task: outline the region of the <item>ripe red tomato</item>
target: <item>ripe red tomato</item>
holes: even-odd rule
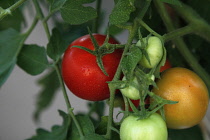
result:
[[[62,64],[62,75],[65,83],[71,92],[77,96],[83,99],[93,101],[98,101],[103,100],[109,98],[110,95],[108,86],[107,81],[111,81],[113,78],[119,63],[122,54],[122,50],[116,50],[113,53],[105,55],[102,59],[104,67],[109,76],[106,76],[102,71],[97,64],[96,60],[96,56],[86,51],[72,46],[82,46],[92,50],[94,50],[94,47],[90,37],[90,35],[86,35],[77,39],[69,45],[69,46],[65,52],[63,57]],[[97,34],[93,34],[93,35],[97,42],[100,47],[104,42],[106,37],[107,36],[103,35]],[[114,44],[118,44],[118,42],[112,38],[110,38],[109,43]]]
[[[171,68],[163,72],[160,79],[157,82],[157,87],[159,87],[152,90],[156,95],[160,96],[165,99],[174,101],[178,101],[178,103],[174,104],[168,104],[164,105],[164,109],[165,113],[166,121],[168,128],[178,129],[187,128],[191,127],[197,124],[202,120],[206,113],[208,107],[209,101],[208,90],[205,84],[201,78],[195,73],[194,72],[184,68],[180,68],[178,67],[176,68]]]
[[[168,59],[166,59],[165,65],[160,68],[160,72],[164,72],[163,71],[172,67]]]

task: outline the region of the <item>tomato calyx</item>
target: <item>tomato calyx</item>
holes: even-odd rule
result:
[[[107,33],[106,38],[104,42],[101,46],[99,46],[96,40],[93,35],[95,35],[91,33],[89,29],[89,32],[90,38],[93,44],[94,48],[94,50],[92,50],[82,46],[71,46],[74,47],[84,50],[93,55],[96,56],[96,60],[97,64],[102,71],[106,76],[109,76],[104,67],[104,65],[102,59],[104,55],[109,54],[114,52],[116,48],[116,44],[110,44],[109,41],[109,36]]]

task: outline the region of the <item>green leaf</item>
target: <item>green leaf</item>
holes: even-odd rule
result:
[[[58,89],[59,89],[60,85],[57,75],[56,71],[54,70],[55,71],[51,71],[46,75],[39,80],[38,83],[42,88],[40,92],[38,94],[36,102],[36,109],[34,113],[34,118],[36,121],[40,119],[39,118],[42,112],[43,111],[50,106],[56,94]]]
[[[67,0],[61,9],[61,15],[64,21],[70,24],[75,25],[84,23],[97,17],[97,13],[95,9],[92,7],[88,6],[86,7],[82,5],[85,4],[90,3],[96,0]]]
[[[64,4],[66,1],[67,0],[53,0],[49,1],[50,3],[50,12],[53,13],[56,11],[60,10],[60,9]]]
[[[10,28],[6,30],[0,32],[0,76],[2,81],[0,83],[1,83],[0,86],[4,83],[11,72],[12,68],[13,68],[15,63],[16,63],[18,53],[22,46],[22,41],[23,41],[25,37],[19,34],[20,33],[15,30]],[[5,80],[2,80],[3,79]]]
[[[132,77],[133,73],[134,70],[136,66],[139,62],[142,56],[142,52],[141,51],[138,47],[134,46],[132,46],[126,56],[124,57],[122,61],[122,66],[121,64],[123,73],[126,77],[127,80],[128,78],[128,80]]]
[[[11,73],[16,63],[15,61],[13,64],[12,63],[8,69],[6,69],[2,74],[1,72],[0,79],[0,86],[1,88],[1,84],[2,86],[7,79]]]
[[[94,134],[89,134],[84,137],[85,140],[108,140],[103,137],[103,136],[96,134],[92,133]]]
[[[62,38],[62,37],[58,29],[54,28],[52,31],[52,35],[48,44],[47,45],[47,53],[49,57],[55,61],[58,61],[63,53],[66,49],[68,46]]]
[[[37,135],[32,137],[33,138],[26,139],[29,140],[65,140],[67,135],[68,129],[71,122],[70,116],[62,111],[59,111],[60,116],[63,118],[63,124],[60,126],[56,125],[52,127],[51,132],[48,131],[43,129],[37,129]]]
[[[18,56],[18,60],[17,62],[18,66],[22,68],[23,70],[29,74],[33,75],[37,75],[41,73],[49,66],[47,58],[46,51],[44,47],[40,47],[36,45],[24,45],[20,52]]]
[[[130,14],[135,11],[134,3],[128,0],[119,0],[112,11],[109,18],[110,24],[116,24],[114,25],[124,23],[128,21],[130,17]]]
[[[204,140],[201,129],[198,125],[187,129],[178,129],[180,130],[174,129],[170,129],[168,130],[169,138],[171,140]]]
[[[181,6],[182,6],[181,2],[178,0],[160,0],[163,2],[174,5]]]
[[[76,115],[76,118],[79,124],[80,125],[83,132],[85,136],[88,135],[93,134],[95,133],[94,126],[89,117],[88,116]],[[67,136],[68,140],[80,140],[80,136],[77,128],[75,124],[76,123],[72,123],[71,128],[70,126],[68,137]]]

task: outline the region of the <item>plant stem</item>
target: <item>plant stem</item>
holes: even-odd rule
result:
[[[36,9],[37,15],[38,13],[38,17],[42,22],[43,26],[47,36],[48,40],[50,39],[50,33],[48,25],[46,20],[44,20],[44,15],[37,0],[33,0],[34,5]]]
[[[176,11],[184,20],[188,22],[188,23],[193,25],[194,33],[202,37],[208,41],[209,43],[210,41],[210,26],[196,11],[189,6],[180,1],[182,4],[182,6],[173,6],[173,7]]]
[[[134,38],[136,34],[138,27],[137,21],[135,20],[132,28],[129,33],[129,35],[127,43],[125,47],[119,64],[116,72],[114,77],[112,81],[116,81],[120,78],[121,74],[121,65],[120,67],[122,60],[122,59],[126,54],[128,50],[131,45]],[[115,90],[116,90],[114,86],[111,84],[109,84],[110,94],[110,101],[109,114],[107,128],[107,132],[105,138],[110,139],[111,137],[111,130],[113,119],[113,110],[114,106]]]
[[[190,25],[188,25],[184,27],[177,29],[166,34],[162,36],[165,43],[166,42],[170,40],[172,40],[178,37],[183,36],[187,34],[189,34],[193,32],[194,30],[192,26],[192,24]]]
[[[11,15],[13,11],[25,2],[28,0],[20,0],[18,1],[14,4],[8,8],[6,9],[1,9],[0,12],[0,21],[5,17],[8,15]]]
[[[92,27],[92,31],[93,33],[97,33],[98,31],[99,19],[101,11],[101,3],[102,1],[101,0],[97,0],[96,3],[96,5],[97,17],[94,19]]]
[[[138,19],[139,24],[142,26],[152,34],[160,38],[162,38],[162,36],[149,27],[143,20]]]
[[[174,43],[179,51],[188,63],[191,68],[203,79],[207,86],[210,91],[210,77],[209,75],[198,62],[196,58],[194,56],[190,51],[184,41],[181,37],[177,37],[177,38],[173,40]],[[163,4],[164,3],[159,0],[156,0],[154,1],[159,13],[160,13],[161,18],[162,18],[164,23],[166,27],[169,32],[175,30],[175,28],[172,21],[169,16]]]
[[[73,120],[78,130],[79,134],[81,138],[81,140],[84,136],[83,132],[82,131],[81,127],[76,118],[73,112],[73,108],[71,106],[66,90],[61,74],[59,63],[57,63],[54,68],[55,68],[56,72],[58,76],[59,81],[61,85],[63,95],[66,103],[67,109],[67,110],[69,114]]]

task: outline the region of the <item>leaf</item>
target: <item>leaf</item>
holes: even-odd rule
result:
[[[187,129],[179,129],[181,130],[175,129],[170,129],[168,130],[169,138],[171,140],[204,140],[201,129],[198,125]]]
[[[141,50],[137,47],[132,46],[127,54],[123,59],[122,62],[122,66],[121,64],[123,73],[123,74],[127,77],[125,78],[129,80],[132,77],[133,73],[134,70],[136,66],[139,62],[142,56],[142,54]]]
[[[37,135],[32,137],[33,138],[26,139],[29,140],[65,140],[67,135],[68,129],[71,122],[71,120],[68,114],[64,113],[63,111],[59,111],[60,116],[63,118],[63,124],[60,126],[56,125],[52,127],[51,132],[48,131],[43,129],[37,129]]]
[[[36,109],[34,113],[34,118],[36,121],[40,119],[39,118],[43,110],[50,106],[56,94],[56,93],[60,86],[58,78],[55,69],[54,71],[50,71],[48,74],[41,78],[38,82],[39,85],[42,86],[42,89],[38,94],[36,101]]]
[[[0,75],[1,79],[0,84],[1,82],[0,86],[4,83],[11,72],[13,67],[16,62],[18,53],[22,46],[22,41],[23,41],[25,36],[20,35],[16,30],[10,28],[6,30],[0,32]],[[2,80],[3,79],[5,80]]]
[[[2,84],[3,86],[3,84],[7,79],[11,73],[16,63],[15,61],[14,63],[10,65],[10,67],[3,72],[0,76],[0,88]]]
[[[108,140],[103,137],[103,136],[96,134],[89,134],[85,136],[84,139],[87,140]]]
[[[60,10],[60,9],[64,4],[66,1],[67,0],[53,0],[49,1],[50,3],[50,12],[53,13],[56,11]]]
[[[49,66],[47,58],[46,51],[44,47],[42,47],[35,45],[24,45],[20,52],[18,56],[18,60],[17,63],[19,67],[23,69],[23,70],[29,74],[33,75],[37,75],[41,73]]]
[[[62,38],[62,37],[59,31],[57,30],[59,29],[54,28],[52,31],[52,35],[48,44],[47,45],[47,53],[49,57],[55,61],[58,61],[63,53],[66,49],[68,46]]]
[[[174,5],[181,6],[182,6],[181,2],[178,0],[160,0],[163,2]]]
[[[75,25],[84,23],[97,17],[97,13],[95,9],[93,7],[87,6],[89,7],[84,7],[83,4],[91,3],[92,2],[96,0],[67,0],[61,9],[61,15],[64,21],[70,24]]]
[[[93,134],[95,133],[94,126],[89,117],[88,116],[76,115],[76,118],[79,124],[80,125],[83,132],[85,136],[88,135]],[[76,123],[72,123],[72,124],[69,130],[68,137],[67,136],[68,140],[80,140],[80,136],[77,128],[75,124]]]
[[[130,2],[132,1],[126,0],[118,0],[118,1],[111,13],[109,17],[109,20],[111,25],[114,24],[114,25],[124,23],[128,21],[130,17],[130,14],[135,11],[134,3]]]

